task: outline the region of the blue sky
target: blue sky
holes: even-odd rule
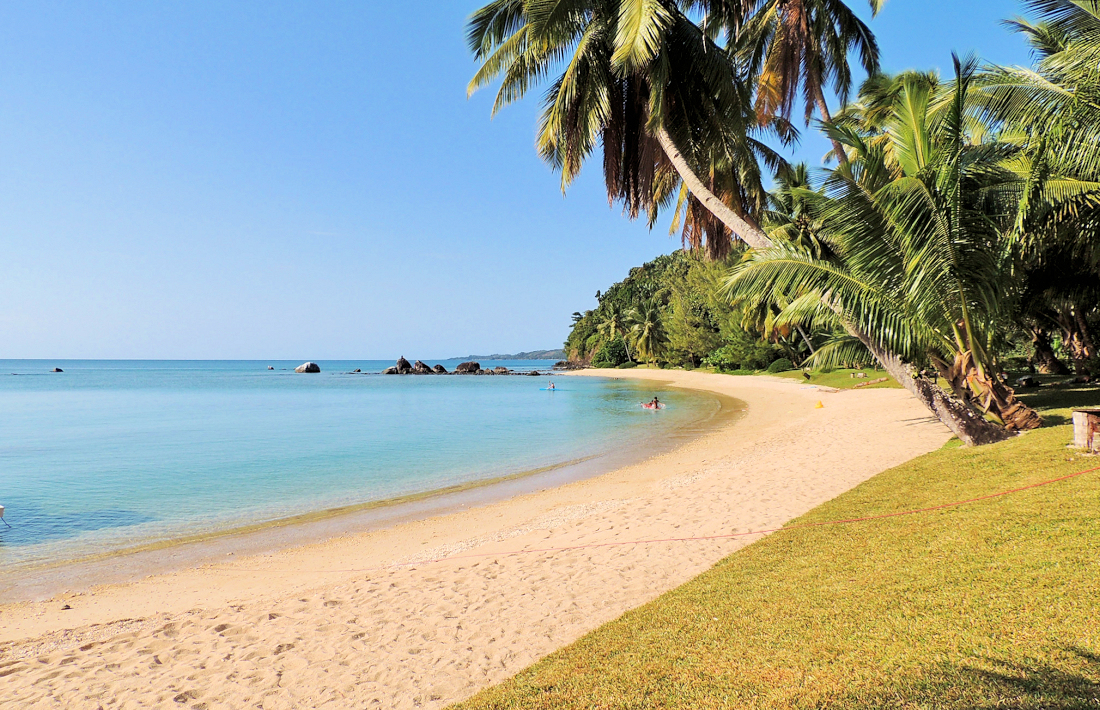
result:
[[[663,225],[651,231],[608,206],[596,162],[563,198],[558,177],[536,158],[533,147],[538,94],[490,119],[491,91],[467,100],[464,88],[475,66],[464,45],[464,21],[478,2],[393,3],[179,2],[69,3],[34,1],[0,5],[0,358],[342,358],[441,357],[559,346],[569,329],[569,313],[595,306],[594,293],[626,275],[629,268],[680,246]],[[976,51],[991,62],[1027,63],[1026,47],[998,23],[1019,10],[1015,2],[892,0],[873,23],[887,69],[950,67],[950,51]],[[796,156],[816,164],[828,146],[809,133]]]

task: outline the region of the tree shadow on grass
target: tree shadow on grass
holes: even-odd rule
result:
[[[1061,666],[984,657],[978,660],[984,668],[962,666],[946,667],[917,681],[902,677],[869,695],[862,695],[840,702],[839,707],[877,708],[898,707],[958,708],[968,710],[1094,710],[1100,706],[1100,655],[1078,647],[1065,647],[1072,656]]]
[[[1049,385],[1036,390],[1018,390],[1015,395],[1028,406],[1039,410],[1043,417],[1045,426],[1055,426],[1069,423],[1070,419],[1062,413],[1054,413],[1041,410],[1082,408],[1100,406],[1100,388],[1092,384],[1075,385],[1071,384]]]
[[[1000,698],[989,698],[987,702],[967,706],[974,708],[1041,708],[1055,710],[1064,710],[1100,707],[1100,657],[1083,649],[1067,648],[1071,652],[1084,662],[1084,668],[1069,670],[1048,665],[1037,665],[999,660],[986,659],[995,669],[963,669],[963,673],[969,673],[978,677],[982,685],[992,686]]]

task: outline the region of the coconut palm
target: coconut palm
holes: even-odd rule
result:
[[[494,111],[518,99],[560,70],[550,84],[539,120],[537,147],[542,157],[561,172],[563,190],[572,183],[587,158],[601,145],[608,200],[622,203],[630,218],[646,211],[651,217],[677,193],[677,182],[681,180],[694,200],[740,238],[756,246],[768,243],[753,214],[765,201],[759,164],[779,165],[780,158],[753,134],[765,129],[787,134],[784,122],[759,122],[752,108],[752,91],[740,77],[736,60],[670,0],[495,0],[474,13],[469,24],[468,41],[481,66],[468,86],[471,93],[500,78]],[[730,233],[702,229],[710,238],[729,240]],[[718,256],[729,250],[721,246],[711,251]]]
[[[990,67],[974,88],[975,103],[982,108],[984,117],[1016,134],[1023,149],[1018,157],[1018,172],[1028,175],[1029,187],[1023,193],[1017,219],[1022,239],[1022,278],[1027,285],[1020,306],[1022,325],[1031,333],[1036,352],[1052,372],[1063,369],[1049,350],[1047,330],[1060,331],[1063,343],[1081,375],[1096,369],[1097,346],[1088,321],[1096,316],[1096,292],[1100,277],[1100,201],[1095,190],[1080,190],[1082,183],[1100,184],[1100,30],[1100,3],[1096,0],[1030,0],[1025,4],[1037,17],[1037,23],[1021,18],[1009,23],[1027,38],[1038,61],[1034,68]],[[1074,179],[1053,179],[1060,174]],[[1056,192],[1058,200],[1045,199]]]
[[[1034,68],[1010,67],[990,67],[975,87],[975,101],[989,117],[1025,134],[1034,148],[1045,145],[1065,168],[1071,167],[1076,175],[1096,177],[1100,172],[1100,78],[1097,71],[1100,60],[1100,0],[1027,0],[1024,4],[1041,19],[1037,24],[1021,18],[1009,23],[1028,39],[1038,60]]]
[[[837,0],[763,0],[748,14],[738,5],[723,1],[715,3],[719,16],[726,7],[726,24],[743,21],[736,33],[736,49],[745,59],[751,75],[756,77],[756,105],[759,116],[779,115],[789,120],[801,95],[805,108],[805,119],[807,126],[815,109],[823,122],[828,123],[833,120],[825,95],[825,88],[835,92],[845,104],[852,85],[852,74],[848,59],[850,53],[856,53],[864,70],[872,77],[879,70],[879,49],[873,33],[844,2]],[[843,165],[848,159],[840,142],[833,139],[833,154]],[[876,15],[886,0],[868,0],[872,10]]]
[[[634,309],[629,313],[630,333],[630,339],[634,342],[637,352],[650,363],[654,362],[665,350],[668,339],[663,323],[661,311],[657,305],[651,302],[645,304],[639,308]]]
[[[633,359],[630,352],[628,333],[630,327],[629,314],[623,311],[618,304],[612,303],[601,309],[601,316],[597,326],[597,331],[603,334],[609,339],[618,336],[623,336],[627,357]]]
[[[838,315],[891,373],[944,421],[968,445],[1004,439],[1008,432],[1032,429],[1042,422],[1001,380],[994,346],[1000,324],[1007,320],[1011,294],[1013,205],[1027,181],[1003,165],[1019,149],[996,141],[976,143],[966,134],[967,94],[975,65],[955,59],[956,75],[951,106],[939,122],[930,120],[934,91],[916,79],[903,86],[892,116],[885,125],[900,165],[891,171],[882,149],[854,140],[852,168],[833,171],[820,200],[821,225],[817,235],[836,257],[822,258],[801,244],[787,242],[757,253],[733,272],[727,284],[731,291],[788,300],[785,317],[802,321],[835,320]],[[932,381],[918,376],[907,362],[930,362],[951,387],[949,394]],[[983,413],[999,421],[1000,427],[984,419]]]

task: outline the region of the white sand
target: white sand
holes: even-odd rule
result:
[[[509,555],[515,551],[661,538],[703,536],[776,527],[883,470],[943,445],[950,434],[902,389],[824,393],[785,379],[659,371],[600,371],[600,375],[654,379],[735,396],[748,404],[748,416],[669,453],[589,480],[442,517],[249,558],[226,557],[226,564],[187,569],[38,602],[0,606],[0,706],[16,708],[439,708],[504,679],[579,636],[693,577],[736,549],[759,538],[637,544]],[[456,554],[476,557],[394,566]]]

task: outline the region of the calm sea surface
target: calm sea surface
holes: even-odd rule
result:
[[[298,361],[70,361],[0,360],[0,500],[12,529],[0,525],[0,566],[11,568],[60,561],[165,540],[508,475],[637,446],[712,415],[718,404],[710,397],[674,390],[656,392],[671,406],[657,413],[638,406],[655,393],[652,386],[592,378],[555,378],[560,391],[546,392],[547,377],[387,376],[375,374],[393,361],[319,361],[322,374],[294,374]],[[483,368],[501,365],[514,369],[549,369],[551,361],[481,362]],[[441,361],[450,371],[457,362]]]

